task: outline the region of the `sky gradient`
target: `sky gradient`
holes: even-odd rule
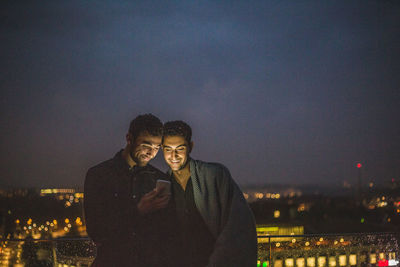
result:
[[[193,158],[224,163],[240,185],[273,183],[335,185],[345,182],[355,183],[357,162],[363,162],[363,179],[379,182],[400,178],[400,1],[390,1],[171,1],[4,1],[0,2],[0,87],[1,91],[0,140],[0,187],[19,186],[49,187],[82,186],[87,168],[112,157],[124,144],[129,121],[139,114],[152,113],[164,121],[183,120],[192,126],[194,143]],[[159,152],[154,164],[162,169],[167,169]]]

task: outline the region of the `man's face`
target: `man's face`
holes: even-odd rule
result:
[[[131,146],[130,150],[130,154],[132,158],[139,166],[143,166],[147,165],[149,161],[153,159],[156,155],[161,146],[162,136],[153,136],[147,133],[142,133],[131,143],[132,136],[128,133],[128,142]]]
[[[186,166],[191,148],[191,144],[188,144],[184,137],[180,136],[165,136],[163,143],[163,150],[164,158],[166,162],[173,171],[177,171],[182,169]]]

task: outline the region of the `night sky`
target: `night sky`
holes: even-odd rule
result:
[[[220,162],[227,166],[238,184],[296,184],[339,185],[346,181],[354,184],[357,174],[355,163],[363,162],[363,179],[378,183],[400,178],[400,1],[381,0],[305,1],[83,1],[31,1],[3,0],[0,4],[0,124],[0,187],[61,187],[82,186],[87,168],[112,157],[125,143],[125,136],[130,120],[142,113],[152,113],[164,120],[184,120],[192,126],[195,145],[192,156],[197,159]],[[153,164],[166,170],[160,152]]]

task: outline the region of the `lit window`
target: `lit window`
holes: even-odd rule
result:
[[[318,258],[318,267],[322,267],[326,266],[326,258],[325,256],[321,256],[319,257]]]
[[[297,258],[296,261],[296,266],[299,267],[305,267],[305,262],[304,258]]]
[[[357,256],[355,254],[351,254],[350,256],[349,254],[349,264],[352,266],[357,265]]]
[[[336,258],[334,256],[330,256],[329,259],[329,267],[336,267]]]
[[[307,259],[307,267],[315,267],[315,257],[310,257],[308,258]]]
[[[286,259],[285,260],[285,267],[293,267],[294,265],[294,259],[292,258],[288,258]]]
[[[274,267],[282,267],[283,265],[283,261],[281,260],[275,260],[274,263]]]
[[[370,254],[370,263],[372,264],[376,264],[377,263],[376,254]]]
[[[346,266],[347,264],[347,260],[346,255],[339,255],[339,266]]]

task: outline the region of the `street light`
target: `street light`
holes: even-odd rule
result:
[[[361,171],[362,165],[359,161],[356,165],[356,166],[358,170],[357,187],[357,202],[358,200],[360,204],[361,203],[362,197],[361,179]]]

